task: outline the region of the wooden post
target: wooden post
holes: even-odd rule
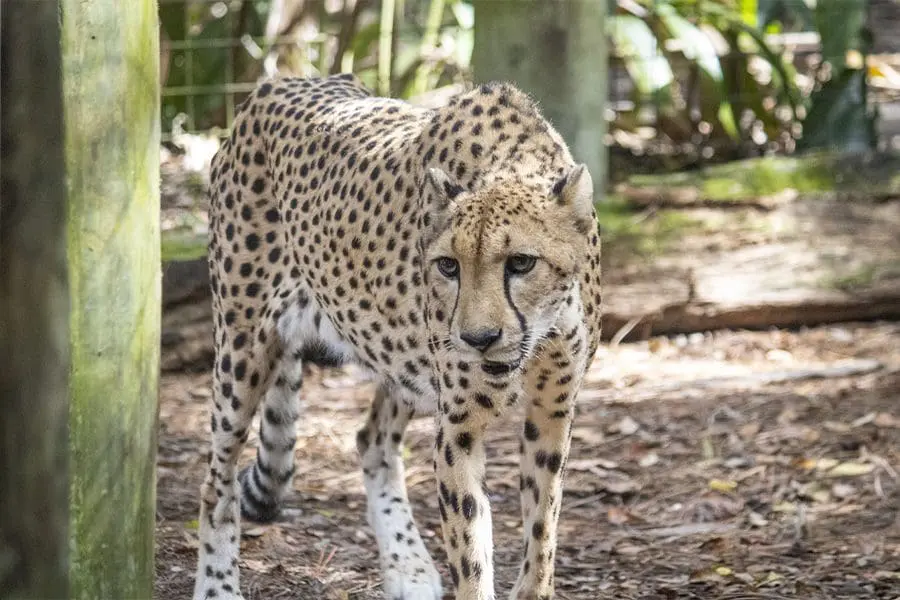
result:
[[[68,597],[68,489],[67,482],[68,442],[68,291],[66,259],[66,206],[63,143],[62,88],[57,0],[5,0],[0,25],[0,118],[2,166],[0,173],[0,406],[3,412],[0,422],[0,599]]]
[[[512,82],[538,100],[544,114],[566,139],[576,159],[586,164],[594,179],[596,200],[600,200],[605,189],[607,154],[604,142],[606,130],[605,114],[608,73],[606,23],[607,2],[603,0],[474,0],[475,14],[473,72],[477,81],[503,80]]]
[[[68,225],[71,290],[71,533],[72,537],[71,598],[152,598],[154,554],[156,421],[160,317],[159,168],[159,40],[156,0],[62,0],[62,38],[69,207]]]

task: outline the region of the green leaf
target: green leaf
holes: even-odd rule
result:
[[[457,22],[462,29],[471,30],[474,28],[474,9],[472,4],[460,0],[451,4],[451,9]]]
[[[660,18],[671,37],[678,41],[685,57],[697,63],[700,68],[715,81],[722,81],[723,74],[719,58],[709,37],[698,27],[677,13],[674,7],[668,4],[661,4],[656,8],[656,13]]]
[[[865,151],[874,147],[875,143],[874,119],[868,110],[865,99],[866,72],[862,69],[846,69],[830,80],[812,94],[810,110],[803,122],[803,136],[798,142],[798,148],[804,150],[815,148],[834,148],[849,151]]]
[[[758,0],[761,17],[759,21],[759,29],[768,32],[785,32],[810,31],[814,24],[814,13],[808,4],[815,0]],[[829,2],[833,2],[836,0],[823,0]]]
[[[357,57],[362,57],[370,54],[372,45],[378,38],[380,34],[380,23],[376,20],[360,29],[354,36],[351,48],[352,53]]]
[[[727,134],[734,139],[738,138],[739,134],[732,109],[727,97],[723,71],[719,58],[711,39],[698,27],[679,14],[673,6],[668,4],[659,4],[656,9],[656,13],[671,38],[677,41],[684,56],[699,67],[701,75],[701,87],[703,95],[704,118],[713,123],[718,122]]]
[[[640,95],[653,100],[656,104],[668,104],[671,100],[671,86],[674,81],[674,75],[667,59],[660,50],[657,38],[647,23],[638,17],[630,15],[617,15],[609,18],[609,30],[612,41],[623,61],[627,71]]]
[[[749,26],[754,27],[758,26],[758,0],[738,0],[740,15],[743,22]]]
[[[816,5],[815,12],[815,22],[821,41],[823,60],[831,64],[835,75],[845,67],[846,54],[850,50],[859,50],[862,46],[861,34],[865,25],[866,11],[866,0],[819,0]]]
[[[792,65],[785,62],[780,55],[769,46],[761,32],[741,22],[732,22],[732,26],[750,37],[755,43],[760,57],[767,61],[772,67],[779,80],[777,86],[780,91],[779,101],[786,101],[792,110],[792,115],[796,118],[798,108],[802,101],[796,85],[796,73]]]

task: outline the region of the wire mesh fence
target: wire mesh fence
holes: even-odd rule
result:
[[[267,36],[261,19],[264,15],[257,11],[254,2],[239,0],[159,0],[161,23],[161,64],[163,119],[164,134],[182,131],[194,133],[229,127],[241,98],[254,88],[262,72],[260,68],[267,54],[289,45],[299,46],[294,36]],[[321,40],[305,40],[305,46],[310,55]]]
[[[471,47],[472,5],[459,1],[447,2],[448,8],[436,16],[423,9],[424,3],[397,1],[396,15],[389,25],[384,21],[384,7],[393,2],[374,3],[363,0],[314,0],[300,3],[293,0],[160,0],[163,129],[166,136],[178,131],[207,132],[231,126],[235,108],[260,78],[277,75],[314,76],[353,71],[379,92],[408,97],[410,90],[426,89],[464,79]],[[388,72],[382,73],[383,55],[388,55]]]

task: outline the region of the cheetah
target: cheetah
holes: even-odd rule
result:
[[[370,412],[356,438],[367,498],[367,517],[377,540],[386,597],[397,600],[440,600],[442,583],[415,524],[406,491],[401,447],[407,422],[416,414],[435,414],[434,471],[449,573],[458,600],[495,599],[491,513],[485,479],[485,435],[491,425],[522,403],[526,416],[521,431],[521,503],[525,552],[511,599],[551,599],[554,592],[554,562],[563,483],[577,393],[600,336],[600,255],[591,177],[528,96],[507,83],[491,83],[462,92],[439,110],[373,96],[353,75],[311,79],[290,78],[262,82],[241,106],[232,131],[212,161],[210,186],[209,267],[213,295],[215,352],[210,463],[200,496],[199,559],[193,598],[239,598],[239,520],[272,521],[292,484],[295,438],[304,363],[360,365],[379,381]],[[257,409],[261,414],[256,462],[239,472],[236,465]]]

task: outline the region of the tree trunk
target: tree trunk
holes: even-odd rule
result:
[[[3,414],[0,418],[0,597],[4,598],[68,598],[68,489],[67,484],[68,440],[68,288],[66,266],[66,207],[63,145],[62,88],[57,0],[31,1],[4,1],[0,35],[0,128],[2,132],[2,175],[0,179],[0,365],[0,392]]]
[[[538,100],[545,115],[566,139],[576,159],[587,165],[595,183],[595,197],[599,200],[604,192],[607,167],[607,156],[604,140],[606,130],[605,111],[607,95],[607,62],[606,19],[607,3],[603,0],[474,0],[475,18],[473,72],[477,81],[504,80],[511,81]]]
[[[155,0],[62,0],[64,84],[69,203],[68,224],[71,289],[71,468],[72,598],[151,598],[153,589],[157,391],[160,320],[159,182],[159,67],[157,9]]]

